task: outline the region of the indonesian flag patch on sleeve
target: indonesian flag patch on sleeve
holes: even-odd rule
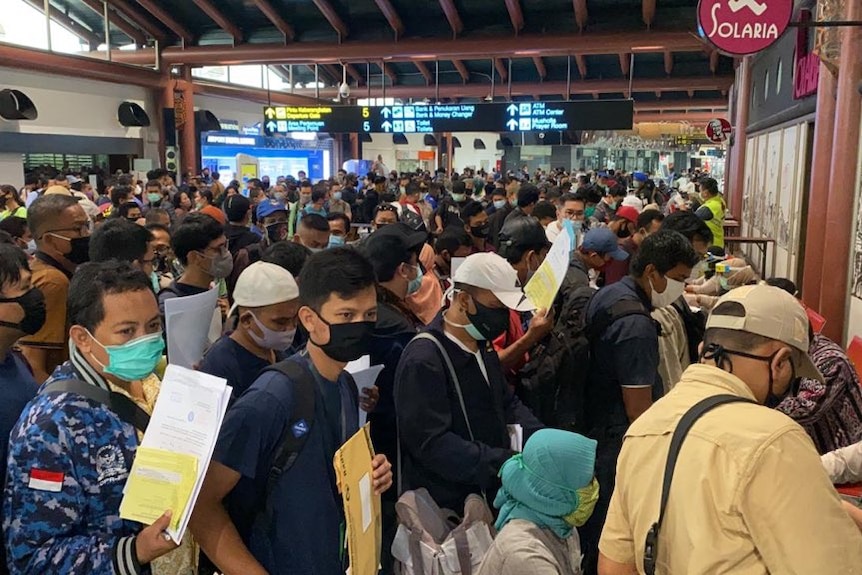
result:
[[[63,472],[57,472],[35,468],[31,468],[29,475],[29,480],[28,487],[37,490],[53,492],[61,492],[65,475]]]

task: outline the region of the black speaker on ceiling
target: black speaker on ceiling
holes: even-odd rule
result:
[[[133,102],[121,102],[118,108],[118,119],[121,125],[125,127],[146,127],[150,126],[150,118],[144,109],[139,105]]]
[[[425,146],[436,146],[439,144],[438,143],[434,135],[430,134],[426,134],[423,139],[423,142]]]
[[[4,89],[0,91],[0,117],[9,120],[35,120],[38,116],[38,112],[34,104],[27,95],[18,90],[12,89]]]
[[[480,138],[475,138],[473,144],[474,150],[485,150],[486,148],[484,141]]]
[[[212,112],[203,109],[195,111],[194,116],[195,125],[197,133],[212,131],[219,131],[221,127],[219,120]]]
[[[162,117],[163,121],[163,129],[166,146],[177,146],[176,132],[175,113],[175,108],[164,108]]]

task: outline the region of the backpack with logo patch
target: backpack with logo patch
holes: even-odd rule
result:
[[[586,320],[586,311],[597,291],[587,284],[568,288],[564,285],[555,304],[556,323],[552,331],[531,354],[531,360],[521,372],[521,383],[518,396],[545,425],[566,430],[583,432],[586,384],[591,362],[591,343],[595,343],[608,327],[618,320],[631,315],[642,315],[650,318],[649,312],[640,301],[624,300],[618,302],[605,312],[597,316],[588,324]]]

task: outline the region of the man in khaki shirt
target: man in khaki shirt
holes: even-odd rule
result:
[[[797,424],[774,408],[798,377],[821,378],[808,356],[808,321],[804,310],[793,297],[777,288],[763,285],[739,287],[720,299],[707,324],[701,363],[690,366],[672,391],[638,418],[627,432],[617,466],[616,486],[600,542],[599,575],[627,575],[644,572],[645,538],[651,526],[658,520],[663,478],[671,437],[682,416],[698,402],[710,396],[728,394],[756,401],[732,403],[715,408],[694,423],[681,448],[658,541],[656,573],[662,575],[732,574],[737,575],[786,574],[837,574],[862,573],[862,535],[845,511],[806,432]]]

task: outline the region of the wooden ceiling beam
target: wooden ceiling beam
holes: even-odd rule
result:
[[[394,31],[396,40],[405,34],[405,25],[390,0],[375,0],[375,2]]]
[[[664,68],[665,72],[668,76],[672,75],[674,63],[673,54],[671,51],[664,51]]]
[[[578,53],[575,58],[581,80],[582,79],[586,78],[588,71],[585,56]]]
[[[440,0],[441,7],[453,31],[453,38],[457,37],[463,30],[463,22],[453,0]]]
[[[656,10],[656,0],[642,0],[642,16],[644,24],[646,25],[648,29],[651,28],[655,18]]]
[[[192,43],[195,37],[189,29],[178,21],[166,10],[157,3],[152,0],[136,0],[142,7],[156,19],[162,23],[182,40],[187,43]]]
[[[351,64],[345,64],[348,74],[352,78],[356,81],[358,85],[367,83],[366,77],[362,74]]]
[[[423,76],[427,85],[433,84],[433,78],[431,72],[428,67],[424,62],[420,61],[414,61],[413,63],[417,69]]]
[[[518,35],[523,28],[525,23],[522,9],[520,4],[520,0],[505,0],[506,7],[508,12],[514,29],[515,35]]]
[[[494,58],[494,66],[497,72],[500,77],[501,82],[506,82],[508,78],[508,72],[507,67],[504,63],[501,58]]]
[[[461,60],[453,60],[452,62],[454,66],[461,76],[464,84],[468,83],[470,80],[470,76],[469,72],[464,64]]]
[[[390,64],[384,62],[380,65],[383,72],[387,78],[389,78],[391,85],[397,85],[397,74]]]
[[[131,39],[137,47],[146,45],[146,37],[144,33],[124,19],[120,14],[113,9],[108,9],[108,17],[110,24],[118,29]],[[104,18],[104,3],[100,0],[81,0],[83,4]]]
[[[50,4],[49,18],[88,44],[91,50],[95,50],[98,45],[102,43],[102,37],[95,32],[87,28],[67,14]],[[26,0],[32,7],[44,14],[44,5],[41,1],[33,0]]]
[[[720,53],[716,50],[712,50],[709,55],[709,62],[710,70],[713,74],[717,73],[719,61]]]
[[[128,20],[133,23],[150,36],[163,43],[167,39],[167,35],[160,25],[153,20],[150,16],[140,11],[137,7],[132,4],[133,0],[108,0],[109,4]]]
[[[341,18],[331,3],[327,0],[312,0],[320,11],[337,33],[340,41],[347,37],[349,33],[349,29],[346,23]]]
[[[547,76],[547,70],[543,60],[542,60],[541,56],[534,56],[532,59],[535,66],[538,74],[540,78],[540,80],[544,80]]]
[[[255,5],[258,9],[279,31],[285,38],[286,43],[295,40],[295,31],[291,25],[284,19],[275,7],[271,4],[269,0],[252,0]]]
[[[625,53],[619,53],[619,59],[620,65],[623,76],[628,77],[630,74],[631,54]]]
[[[234,43],[239,45],[243,40],[243,34],[239,27],[228,18],[209,0],[192,0],[197,7],[212,20],[224,31],[232,38]]]
[[[588,11],[587,7],[586,0],[573,0],[573,6],[575,14],[575,20],[581,32],[587,26],[588,19]]]

